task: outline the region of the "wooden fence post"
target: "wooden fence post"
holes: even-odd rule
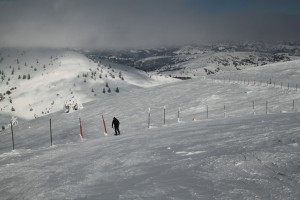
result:
[[[148,114],[148,128],[150,128],[150,113],[151,109],[149,107]]]
[[[15,147],[14,140],[13,127],[12,121],[11,123],[11,129],[12,139],[12,143],[13,151]]]
[[[166,106],[164,106],[164,124],[165,126],[166,113]]]
[[[51,117],[50,119],[50,143],[52,147],[52,128]]]
[[[208,104],[206,107],[206,117],[208,120]]]

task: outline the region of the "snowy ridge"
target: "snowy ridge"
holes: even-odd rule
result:
[[[168,82],[172,82],[171,78],[158,77],[149,78],[147,74],[138,70],[126,66],[116,65],[109,63],[100,63],[101,61],[94,62],[81,54],[70,50],[50,50],[29,50],[25,51],[15,50],[2,50],[1,55],[3,59],[0,64],[1,78],[0,92],[3,98],[0,105],[1,115],[5,114],[14,115],[20,118],[31,119],[59,111],[63,110],[65,101],[76,96],[80,102],[84,103],[99,99],[106,95],[114,96],[119,94],[115,92],[117,88],[122,93],[143,87],[150,87]]]

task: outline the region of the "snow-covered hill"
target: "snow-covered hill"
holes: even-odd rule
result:
[[[124,70],[124,83],[121,78],[120,95],[116,93],[102,95],[100,99],[89,95],[83,109],[72,113],[58,112],[43,116],[36,119],[21,122],[13,127],[16,150],[11,151],[12,146],[10,129],[0,132],[0,182],[3,186],[0,190],[1,199],[174,199],[261,199],[265,200],[282,199],[292,200],[300,198],[300,145],[299,126],[300,114],[300,91],[293,88],[274,86],[270,84],[246,84],[242,81],[225,81],[221,78],[234,78],[235,72],[224,73],[214,79],[203,77],[185,81],[176,81],[162,77],[158,81],[144,73],[128,68],[128,71]],[[299,60],[285,63],[245,70],[235,75],[240,78],[260,80],[264,78],[275,77],[285,82],[300,79]],[[72,61],[82,56],[80,66],[94,64],[97,71],[98,57],[85,58],[82,54],[71,52],[60,58],[69,58],[69,66],[76,65]],[[121,136],[114,136],[110,124],[113,116],[120,120]],[[105,65],[103,71],[120,70],[124,67],[101,61],[100,65]],[[50,117],[52,124],[53,142],[54,146],[50,147],[49,124]],[[109,134],[105,137],[103,133],[102,114],[105,119]],[[82,122],[84,139],[83,143],[79,136],[79,117]],[[148,128],[149,107],[150,109],[150,128]],[[123,87],[131,92],[121,93]],[[164,125],[164,106],[166,110],[166,120]],[[83,77],[78,80],[85,84]],[[100,82],[102,88],[105,82]],[[4,123],[9,123],[9,117]],[[256,69],[261,70],[254,74]]]
[[[271,64],[254,68],[251,68],[244,70],[239,71],[235,73],[231,73],[227,72],[223,73],[220,73],[212,77],[219,79],[224,79],[238,80],[255,81],[258,83],[261,81],[266,82],[264,83],[269,82],[269,83],[281,88],[281,85],[287,89],[288,85],[292,88],[296,88],[296,84],[299,88],[300,84],[300,60],[294,60],[296,61],[291,61],[287,62]]]
[[[271,53],[239,51],[218,51],[220,52],[211,51],[194,53],[190,49],[191,53],[187,53],[180,56],[186,58],[186,61],[162,67],[158,71],[159,74],[172,74],[172,76],[187,76],[193,78],[206,75],[217,74],[224,72],[235,72],[241,70],[262,66],[273,63],[291,61],[289,60],[300,59],[296,56],[290,56],[285,53],[279,53],[275,54]]]
[[[47,49],[31,50],[19,50],[1,49],[0,78],[0,93],[2,94],[0,107],[1,115],[7,114],[16,116],[20,118],[30,119],[66,109],[64,107],[65,102],[74,99],[79,102],[84,103],[99,99],[105,96],[122,96],[123,94],[138,88],[149,87],[165,83],[175,81],[169,78],[151,76],[151,79],[146,73],[127,66],[104,62],[99,61],[95,62],[89,59],[80,53],[70,50],[51,50]],[[117,88],[119,92],[116,92]]]

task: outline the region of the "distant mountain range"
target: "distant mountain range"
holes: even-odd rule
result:
[[[269,44],[258,42],[230,43],[222,43],[210,45],[194,46],[188,46],[173,48],[142,49],[136,50],[110,51],[95,51],[86,53],[87,56],[91,58],[96,58],[130,66],[149,72],[167,75],[174,77],[193,77],[214,74],[219,72],[245,69],[245,68],[261,66],[272,63],[296,60],[300,58],[300,42],[287,42],[269,43]]]

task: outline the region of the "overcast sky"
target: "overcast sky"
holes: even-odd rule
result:
[[[205,43],[228,40],[300,40],[300,0],[294,0],[0,0],[0,47],[50,47],[54,48],[69,47],[104,49],[108,48],[115,49],[126,48],[143,48],[160,46]]]

